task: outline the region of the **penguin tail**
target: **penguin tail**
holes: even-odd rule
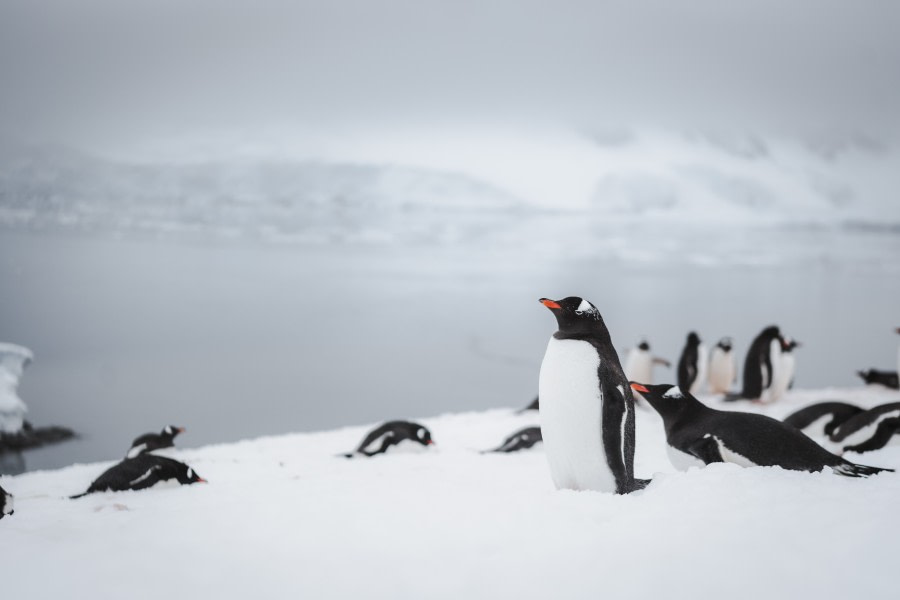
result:
[[[354,458],[357,454],[355,452],[352,452],[348,453],[343,453],[336,455],[336,457],[350,459]]]
[[[77,499],[86,496],[91,493],[90,491],[86,491],[86,492],[80,494],[74,495],[69,497],[69,499]]]
[[[644,479],[634,478],[634,485],[632,491],[638,491],[644,489],[651,483],[652,479]]]
[[[837,474],[849,477],[868,477],[883,472],[894,472],[894,470],[889,468],[882,468],[874,467],[852,463],[848,461],[843,461],[842,463],[832,467],[833,471]]]

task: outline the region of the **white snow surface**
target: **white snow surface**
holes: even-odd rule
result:
[[[654,480],[645,491],[628,495],[554,490],[542,449],[508,454],[479,454],[519,428],[539,421],[537,413],[518,415],[511,409],[447,415],[419,420],[433,432],[437,445],[426,452],[345,461],[333,455],[353,448],[372,425],[167,452],[193,466],[209,484],[92,495],[76,501],[64,498],[85,489],[111,462],[1,478],[0,485],[16,496],[16,514],[0,521],[0,553],[4,561],[3,588],[7,597],[178,598],[296,597],[301,598],[696,598],[699,592],[734,598],[896,598],[895,556],[900,523],[897,513],[900,475],[888,473],[866,479],[724,464],[677,472],[668,462],[661,421],[652,410],[638,408],[636,473]],[[851,390],[790,391],[784,400],[769,406],[732,405],[780,417],[813,402],[838,398],[867,407],[899,399],[898,392],[860,388]],[[893,446],[849,460],[900,470],[900,447]]]

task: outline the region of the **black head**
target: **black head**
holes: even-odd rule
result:
[[[564,332],[594,334],[607,331],[601,315],[596,307],[588,301],[579,297],[568,297],[561,300],[551,300],[543,297],[539,301],[553,313],[557,320],[560,331]]]
[[[640,343],[638,344],[638,348],[643,351],[648,351],[650,350],[650,346],[647,340],[646,339],[642,339]]]
[[[723,337],[717,344],[717,346],[726,352],[731,351],[733,345],[732,338],[728,337]]]
[[[688,406],[700,403],[695,398],[688,393],[684,393],[677,385],[667,384],[661,384],[653,385],[634,382],[628,382],[632,390],[640,393],[651,405],[658,412],[664,417],[676,414]]]
[[[780,337],[781,347],[783,352],[789,353],[795,348],[801,346],[801,343],[796,340],[789,338]]]
[[[760,335],[762,337],[772,339],[781,337],[780,331],[779,327],[775,325],[771,325],[763,329]]]
[[[899,334],[900,334],[900,327],[897,327],[895,330],[896,333]]]
[[[687,346],[698,346],[701,342],[701,340],[696,332],[691,331],[687,337]]]
[[[418,426],[413,434],[413,439],[421,444],[425,446],[436,445],[432,438],[429,430],[423,426]]]
[[[191,467],[182,464],[183,469],[179,469],[177,479],[180,484],[207,483],[207,480],[199,476]]]
[[[162,435],[175,438],[174,437],[181,433],[185,432],[185,428],[172,425],[169,425],[164,428],[161,433]]]

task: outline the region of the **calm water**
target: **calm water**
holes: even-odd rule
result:
[[[4,232],[0,234],[0,339],[28,346],[37,354],[19,389],[35,425],[68,425],[82,434],[80,440],[6,459],[6,470],[49,468],[122,456],[135,435],[171,424],[188,427],[179,444],[193,446],[286,432],[324,429],[388,419],[525,404],[535,395],[539,364],[555,321],[536,299],[583,294],[601,309],[620,350],[647,334],[657,353],[676,361],[687,330],[696,329],[709,344],[724,335],[734,336],[741,357],[753,334],[773,322],[805,344],[798,352],[798,387],[857,386],[854,369],[865,367],[895,368],[900,283],[898,235],[808,232],[785,249],[786,260],[771,250],[759,261],[718,260],[750,252],[756,241],[720,240],[715,252],[694,256],[706,244],[634,245],[633,257],[612,253],[501,247],[485,243],[436,246],[270,246],[239,243],[195,243]]]

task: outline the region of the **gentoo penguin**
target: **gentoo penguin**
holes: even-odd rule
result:
[[[879,449],[891,442],[894,435],[900,431],[900,402],[881,405],[855,415],[837,427],[830,436],[830,440],[845,452],[852,452],[861,453]]]
[[[676,454],[673,464],[676,468],[683,469],[697,459],[706,465],[715,462],[727,462],[745,466],[779,466],[785,469],[804,471],[820,471],[829,466],[835,474],[854,477],[862,477],[891,470],[855,464],[829,452],[795,428],[761,414],[715,410],[704,405],[689,393],[683,393],[679,387],[667,384],[646,386],[632,382],[631,386],[641,393],[663,418],[671,458]]]
[[[500,446],[492,450],[486,451],[482,453],[509,453],[532,448],[536,444],[542,441],[541,427],[528,427],[518,431],[507,437]]]
[[[13,496],[0,487],[0,519],[8,515],[12,515],[14,512]]]
[[[517,411],[519,413],[523,413],[529,410],[539,410],[539,396],[536,396],[532,402],[527,406]]]
[[[345,458],[352,458],[360,455],[369,457],[386,452],[390,448],[406,441],[417,443],[425,447],[435,444],[428,429],[421,425],[413,422],[399,420],[386,422],[368,433],[354,452],[343,454]]]
[[[874,369],[857,371],[857,375],[862,378],[867,385],[871,385],[876,384],[881,385],[890,389],[900,389],[900,379],[897,372],[889,371],[882,371]]]
[[[557,301],[543,298],[539,301],[555,315],[559,329],[550,339],[540,370],[539,393],[541,400],[542,436],[552,478],[557,489],[592,490],[624,494],[645,487],[648,482],[634,478],[633,461],[635,446],[635,421],[633,397],[606,326],[598,310],[588,301],[578,297],[568,297]]]
[[[646,339],[642,339],[636,347],[629,350],[628,349],[624,367],[625,376],[630,380],[647,381],[652,381],[652,370],[655,365],[671,366],[670,362],[662,358],[656,357],[652,355],[649,343]]]
[[[86,492],[70,497],[76,499],[95,492],[112,491],[139,490],[148,488],[160,482],[175,479],[181,484],[206,483],[205,479],[196,474],[191,467],[173,459],[148,453],[131,458],[127,458],[105,471],[91,484]]]
[[[796,361],[793,350],[801,344],[795,340],[785,338],[781,338],[777,341],[780,345],[780,349],[777,354],[773,354],[773,368],[772,383],[769,390],[768,399],[771,403],[783,398],[788,390],[792,387],[796,369]]]
[[[733,384],[736,380],[736,365],[733,350],[732,338],[728,337],[723,337],[713,348],[710,354],[708,374],[708,380],[709,392],[715,394],[723,394],[728,392]],[[643,381],[643,380],[635,378],[630,379],[637,381]]]
[[[897,359],[897,371],[899,375],[900,373],[900,346],[898,346]],[[898,334],[900,334],[900,327],[897,327],[894,331]]]
[[[688,334],[685,346],[682,351],[677,368],[677,380],[680,387],[693,393],[698,393],[706,377],[706,364],[707,360],[706,349],[695,331]]]
[[[799,410],[784,418],[783,422],[796,428],[811,437],[829,437],[837,427],[855,415],[864,411],[860,407],[843,402],[832,401],[814,404]]]
[[[138,455],[154,451],[155,450],[174,446],[174,439],[179,433],[183,433],[185,428],[169,425],[164,428],[160,433],[149,433],[141,435],[134,440],[126,456],[128,458],[133,458]]]
[[[778,327],[773,325],[765,328],[752,342],[748,350],[743,369],[743,383],[741,392],[736,394],[726,394],[725,401],[731,401],[744,399],[754,401],[762,401],[764,393],[768,396],[768,390],[771,386],[773,363],[780,357],[781,335]]]

